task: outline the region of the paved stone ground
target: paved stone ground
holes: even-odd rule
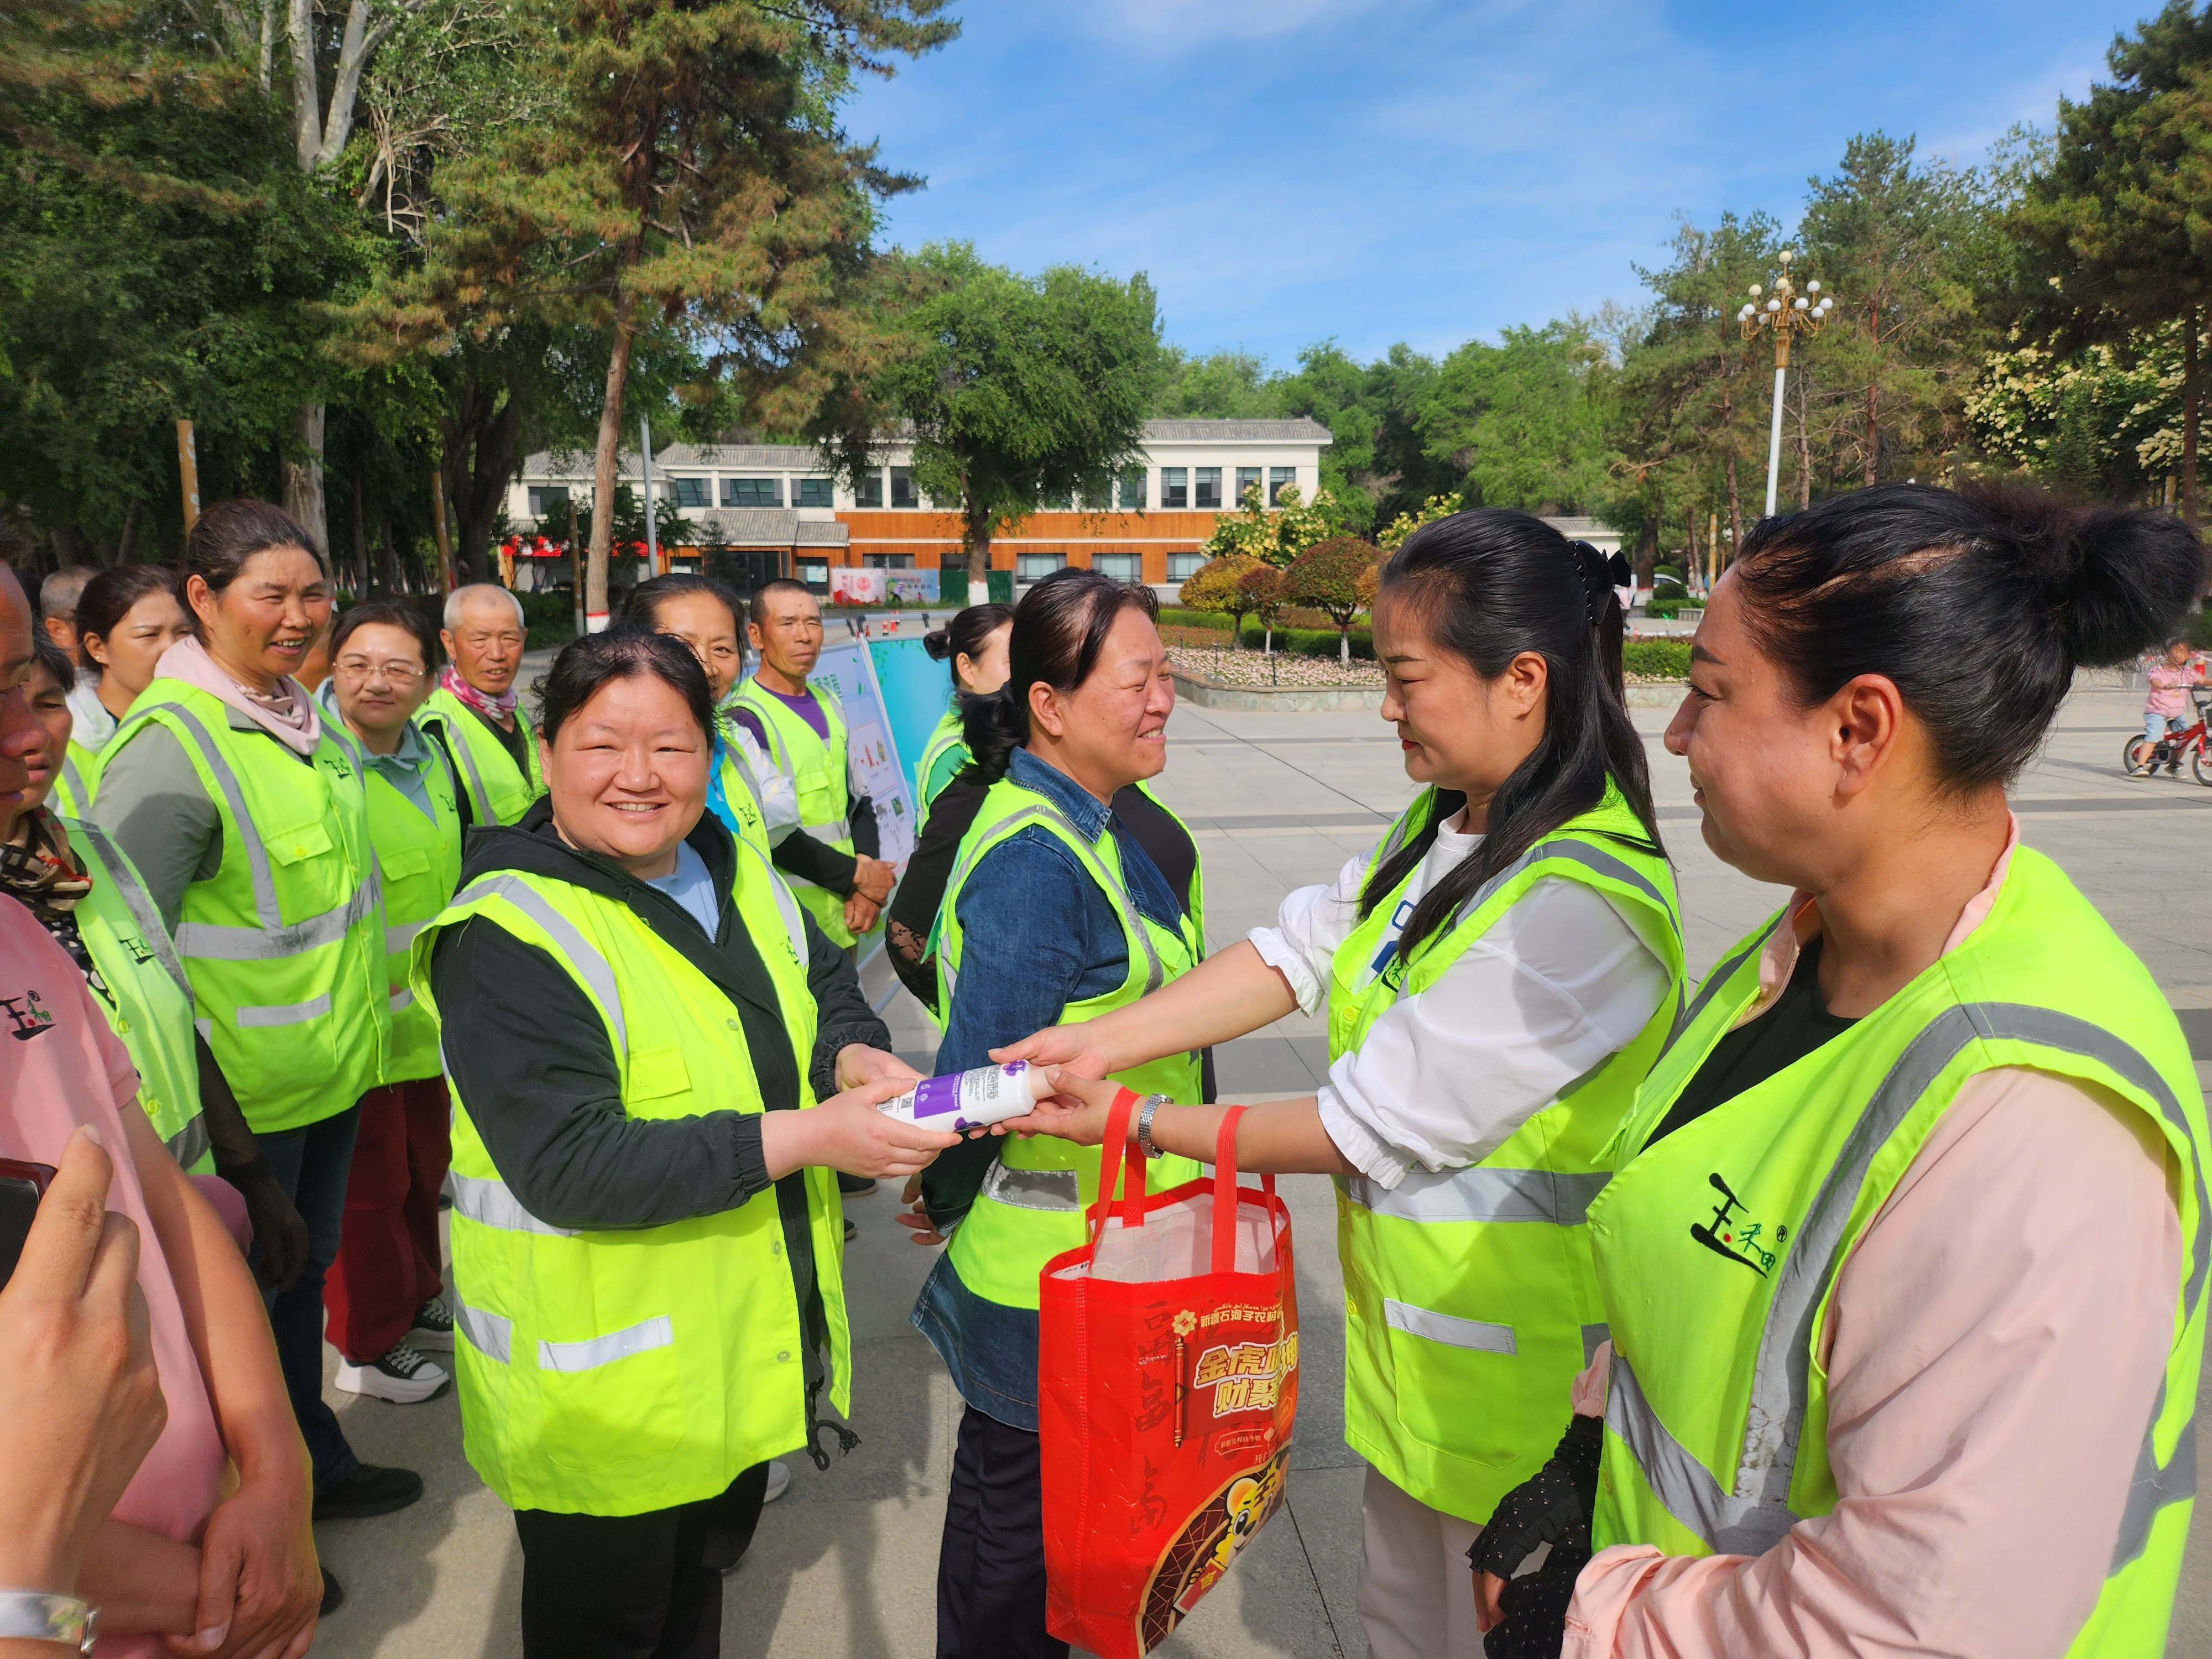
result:
[[[847,1203],[861,1231],[847,1255],[858,1373],[854,1419],[865,1443],[824,1474],[797,1459],[790,1496],[766,1511],[753,1552],[726,1585],[724,1652],[736,1659],[930,1655],[933,1646],[933,1570],[958,1404],[933,1354],[905,1318],[930,1260],[893,1224],[894,1194],[882,1191]],[[1184,706],[1175,715],[1164,796],[1193,823],[1205,852],[1211,940],[1216,948],[1272,918],[1284,892],[1326,878],[1372,841],[1411,793],[1394,748],[1370,714],[1243,714]],[[507,1513],[463,1463],[453,1397],[405,1408],[333,1393],[331,1396],[362,1457],[422,1469],[427,1498],[399,1516],[319,1528],[324,1555],[350,1595],[324,1629],[318,1650],[337,1656],[515,1655],[520,1562]],[[2061,861],[2145,959],[2187,1024],[2203,1079],[2212,1075],[2212,918],[2197,885],[2212,796],[2184,780],[2124,781],[2114,760],[2141,704],[2126,692],[2087,690],[2074,697],[2044,756],[2016,792],[2026,839]],[[1327,1182],[1302,1176],[1286,1181],[1300,1249],[1304,1376],[1289,1506],[1162,1653],[1358,1659],[1365,1653],[1354,1603],[1362,1467],[1341,1441],[1340,1283]],[[1680,870],[1692,968],[1699,974],[1779,899],[1718,864],[1700,843],[1682,766],[1658,748],[1666,711],[1642,709],[1665,830]],[[1326,1071],[1322,1024],[1296,1016],[1226,1048],[1219,1058],[1223,1091],[1244,1099],[1310,1091]],[[2198,1511],[2170,1655],[2212,1653],[2212,1505]],[[868,972],[902,1051],[919,1061],[933,1051],[935,1030],[878,963]]]

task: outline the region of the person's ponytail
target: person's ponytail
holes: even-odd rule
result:
[[[1400,933],[1399,955],[1407,960],[1433,934],[1447,927],[1487,882],[1562,824],[1600,805],[1610,784],[1617,787],[1643,827],[1643,836],[1614,837],[1645,852],[1663,853],[1650,794],[1645,749],[1626,711],[1623,687],[1624,617],[1614,586],[1626,577],[1626,561],[1568,541],[1553,527],[1530,514],[1505,509],[1477,509],[1431,522],[1410,536],[1382,570],[1376,605],[1399,605],[1437,648],[1459,657],[1485,680],[1497,678],[1524,651],[1540,653],[1547,664],[1544,736],[1491,799],[1482,842],[1418,901]],[[1425,857],[1441,825],[1464,807],[1464,795],[1439,789],[1426,822],[1371,875],[1360,897],[1363,918],[1387,899]]]
[[[996,692],[987,694],[957,693],[961,707],[963,739],[971,759],[957,775],[958,781],[990,785],[1004,777],[1013,750],[1027,743],[1030,729],[1026,689],[1018,702],[1014,695],[1014,682],[1011,679]]]

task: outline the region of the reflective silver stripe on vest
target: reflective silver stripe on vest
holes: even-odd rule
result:
[[[481,775],[467,732],[458,729],[453,719],[442,709],[433,713],[433,723],[442,723],[447,729],[447,741],[440,745],[452,758],[457,750],[459,763],[467,773],[467,791],[471,797],[473,810],[484,819],[496,823],[496,814],[491,811],[489,791]]]
[[[527,1211],[504,1182],[499,1179],[471,1176],[454,1172],[448,1176],[453,1188],[454,1213],[482,1225],[501,1231],[527,1232],[550,1237],[572,1237],[576,1231],[557,1227],[541,1220]]]
[[[1386,1298],[1383,1304],[1386,1324],[1394,1328],[1455,1347],[1510,1355],[1517,1353],[1513,1326],[1470,1320],[1420,1308],[1398,1300]]]
[[[168,1138],[165,1145],[179,1168],[187,1170],[210,1150],[211,1139],[202,1114],[195,1113],[188,1123],[176,1133]]]
[[[1451,925],[1455,928],[1472,915],[1503,886],[1536,863],[1554,859],[1577,862],[1605,877],[1640,890],[1670,919],[1675,918],[1674,908],[1652,882],[1626,862],[1573,837],[1562,836],[1535,843],[1503,870],[1492,876],[1455,910]],[[1449,930],[1439,929],[1436,938]]]
[[[1012,1168],[994,1160],[982,1183],[980,1195],[998,1202],[1025,1209],[1072,1212],[1080,1209],[1079,1176],[1074,1170]]]
[[[455,1323],[474,1347],[489,1358],[503,1364],[511,1363],[512,1325],[508,1318],[471,1307],[456,1297],[454,1303]]]
[[[1782,1502],[1735,1498],[1723,1492],[1716,1477],[1673,1437],[1645,1400],[1628,1359],[1616,1349],[1610,1363],[1606,1424],[1627,1445],[1646,1481],[1662,1504],[1674,1518],[1718,1553],[1758,1556],[1780,1541],[1799,1518]]]
[[[1125,890],[1103,860],[1096,854],[1095,842],[1087,841],[1069,818],[1055,806],[1041,800],[1037,805],[1025,807],[992,825],[989,845],[982,848],[956,867],[944,890],[956,898],[969,873],[982,857],[1031,823],[1053,823],[1064,830],[1077,845],[1091,849],[1091,872],[1118,908],[1126,932],[1133,935],[1142,948],[1146,962],[1146,994],[1158,988],[1165,978],[1161,961],[1143,921]],[[1110,823],[1101,833],[1111,835]]]
[[[1343,1183],[1346,1199],[1376,1214],[1424,1223],[1490,1223],[1542,1222],[1564,1226],[1583,1225],[1588,1207],[1611,1178],[1605,1172],[1565,1173],[1534,1170],[1477,1166],[1444,1172],[1409,1171],[1395,1188],[1386,1188],[1366,1176],[1352,1176]]]
[[[190,1001],[194,992],[157,908],[134,874],[128,860],[101,829],[88,821],[64,819],[66,832],[72,836],[82,836],[111,878],[112,883],[139,929],[143,942]]]
[[[1873,1092],[1790,1243],[1762,1329],[1741,1454],[1729,1502],[1771,1528],[1786,1508],[1808,1395],[1808,1373],[1814,1316],[1838,1267],[1848,1222],[1875,1157],[1940,1073],[1972,1042],[2020,1042],[2065,1051],[2097,1061],[2149,1097],[2186,1140],[2190,1131],[2180,1103],[2159,1072],[2139,1052],[2105,1028],[2057,1011],[2025,1004],[1982,1003],[1955,1006],[1940,1013],[1913,1039]],[[2173,1458],[2160,1465],[2154,1451],[2158,1411],[2153,1411],[2113,1559],[2114,1571],[2141,1553],[2160,1506],[2194,1492],[2194,1425],[2184,1423]],[[1622,1411],[1650,1419],[1643,1431],[1663,1466],[1637,1458],[1664,1506],[1723,1553],[1759,1553],[1788,1529],[1789,1519],[1756,1549],[1725,1542],[1687,1517],[1711,1509],[1692,1478],[1664,1459],[1668,1446],[1710,1483],[1713,1479],[1668,1437],[1631,1380],[1635,1403]],[[2212,1225],[2199,1224],[2183,1297],[2185,1323],[2197,1310],[2212,1253]],[[2191,1159],[2199,1218],[2211,1218],[2204,1170]],[[1616,1395],[1623,1362],[1615,1353]]]
[[[1789,914],[1786,908],[1773,921],[1707,975],[1696,998],[1679,1012],[1654,1063],[1655,1068],[1744,963],[1762,950],[1778,929],[1788,921]]]
[[[270,1028],[305,1023],[330,1014],[333,1000],[328,993],[304,1001],[284,1005],[240,1006],[234,1009],[234,1024],[240,1028]]]
[[[409,950],[416,936],[429,926],[433,918],[424,918],[412,921],[387,927],[385,931],[385,946],[387,955]]]
[[[627,1051],[627,1036],[619,991],[611,967],[605,957],[573,922],[520,878],[503,872],[482,878],[455,896],[455,905],[467,905],[486,897],[500,897],[523,912],[556,942],[568,967],[586,983],[613,1025],[618,1046]]]
[[[801,832],[815,839],[831,842],[850,839],[851,834],[849,818],[841,817],[818,823],[800,823],[798,827]]]
[[[65,756],[63,763],[61,778],[63,786],[68,792],[70,799],[79,811],[88,810],[90,805],[80,771],[73,759]]]
[[[805,917],[787,884],[756,848],[744,837],[733,837],[740,849],[739,858],[750,855],[757,862],[765,876],[799,965],[804,970],[809,964],[810,954],[805,936]]]
[[[541,1340],[538,1348],[539,1369],[570,1373],[593,1369],[643,1352],[673,1346],[672,1325],[667,1316],[658,1316],[624,1328],[594,1338],[556,1343]]]

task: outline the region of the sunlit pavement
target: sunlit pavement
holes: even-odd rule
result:
[[[846,1257],[858,1374],[854,1421],[864,1444],[823,1474],[796,1456],[790,1494],[766,1511],[750,1555],[726,1582],[723,1652],[735,1659],[845,1655],[924,1659],[933,1651],[935,1560],[958,1404],[933,1355],[905,1318],[933,1254],[911,1247],[894,1221],[894,1191],[846,1200],[860,1232]],[[1189,820],[1205,854],[1209,941],[1217,949],[1271,920],[1285,891],[1333,877],[1343,860],[1369,846],[1412,793],[1389,734],[1369,714],[1239,714],[1184,706],[1175,715],[1163,796]],[[422,1502],[392,1517],[319,1527],[319,1543],[349,1599],[323,1627],[317,1651],[342,1656],[515,1655],[520,1565],[508,1513],[464,1464],[453,1396],[406,1407],[329,1394],[362,1458],[421,1469],[428,1486]],[[2148,964],[2187,1027],[2202,1077],[2212,1081],[2212,917],[2198,873],[2212,818],[2212,793],[2183,778],[2126,781],[2115,760],[2127,731],[2140,729],[2140,695],[2081,690],[2015,794],[2025,839],[2062,864]],[[1301,1408],[1289,1504],[1165,1647],[1166,1655],[1364,1656],[1355,1605],[1361,1466],[1341,1440],[1340,1287],[1328,1183],[1303,1176],[1285,1182],[1295,1217],[1303,1325]],[[1669,849],[1678,864],[1692,970],[1701,973],[1782,896],[1723,868],[1701,845],[1683,767],[1658,747],[1667,711],[1639,708]],[[1296,1016],[1223,1050],[1218,1059],[1224,1094],[1246,1099],[1310,1091],[1327,1071],[1322,1023]],[[2169,1654],[2212,1653],[2212,1515],[2198,1510]],[[904,1054],[919,1063],[933,1053],[936,1030],[878,962],[866,974]]]

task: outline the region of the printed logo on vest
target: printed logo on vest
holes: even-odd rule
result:
[[[0,1009],[11,1023],[10,1036],[18,1042],[26,1042],[52,1029],[53,1015],[42,1003],[40,993],[34,989],[27,989],[13,996],[0,996]]]
[[[1710,1174],[1709,1182],[1724,1200],[1714,1208],[1711,1225],[1692,1222],[1689,1230],[1691,1237],[1702,1246],[1765,1277],[1773,1269],[1788,1239],[1788,1224],[1778,1224],[1769,1235],[1765,1224],[1750,1217],[1743,1204],[1718,1172]]]

